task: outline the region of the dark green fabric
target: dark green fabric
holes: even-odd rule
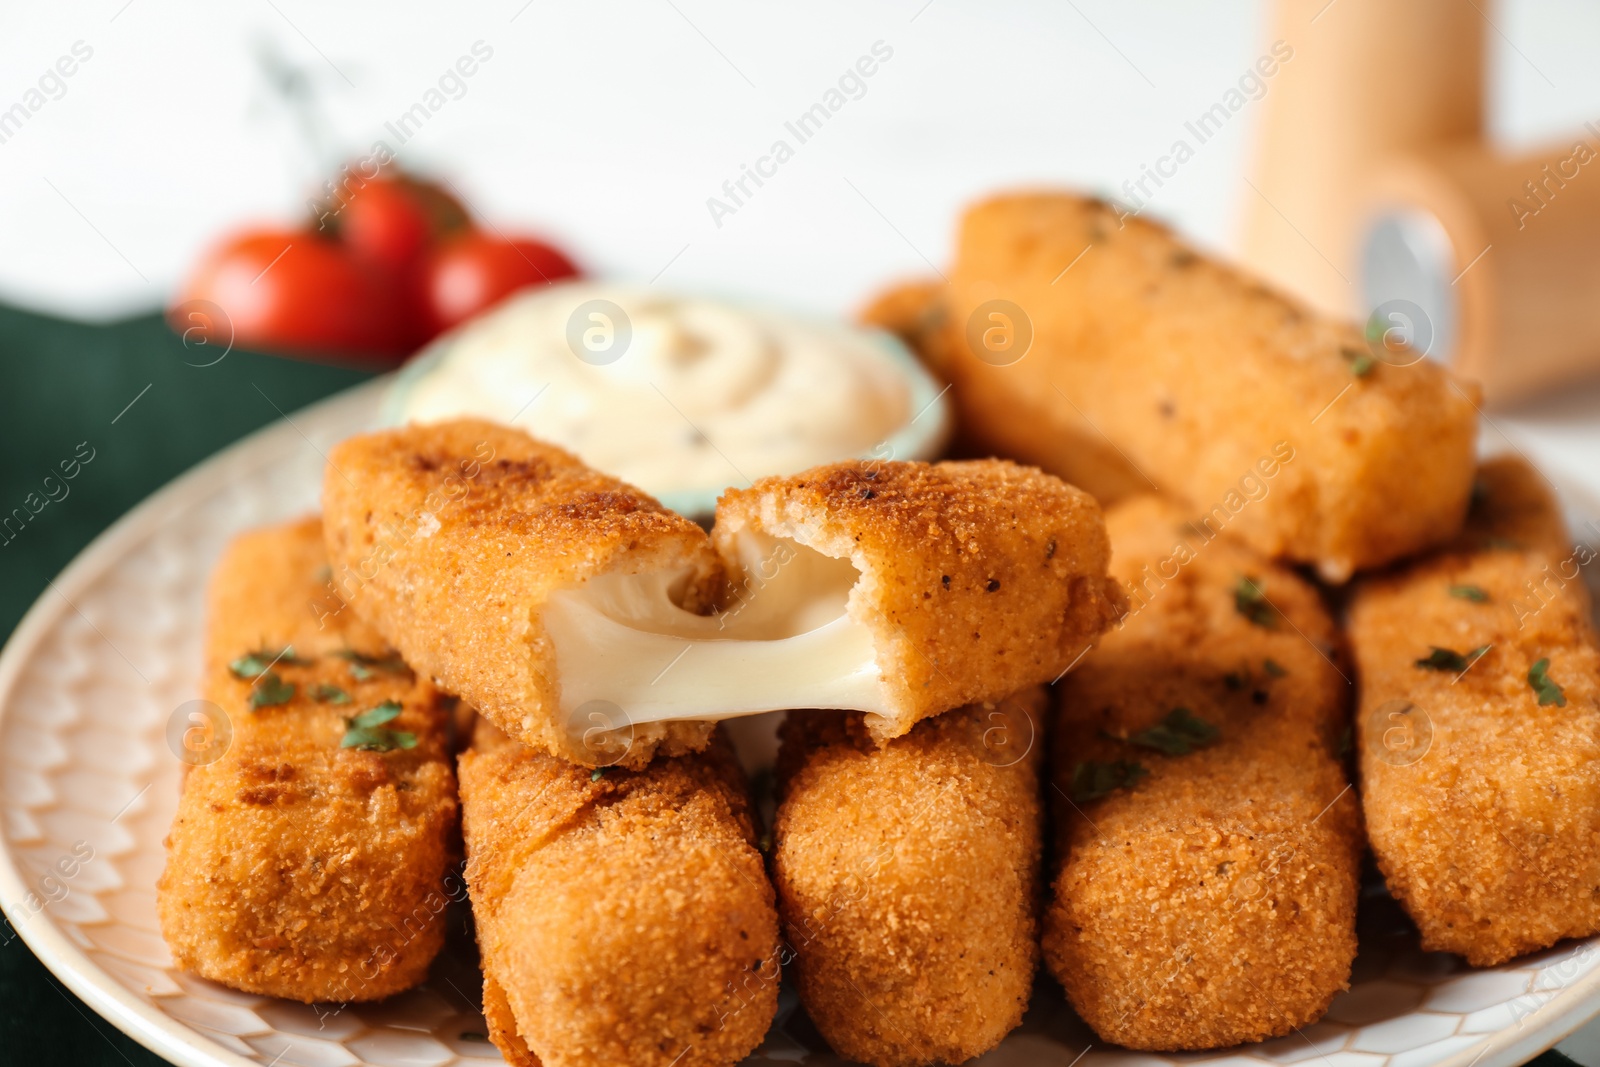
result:
[[[213,366],[197,367],[216,358],[217,348],[188,348],[154,315],[105,326],[84,325],[0,307],[0,518],[12,517],[11,525],[0,529],[0,633],[8,634],[51,579],[102,530],[152,492],[230,442],[278,418],[274,403],[286,413],[368,378],[361,371],[234,351]],[[71,995],[7,929],[0,950],[0,1064],[150,1065],[163,1063]],[[62,481],[60,462],[91,454],[71,481]],[[25,524],[12,513],[19,507],[29,517]]]
[[[365,372],[234,351],[213,366],[196,367],[215,358],[216,349],[186,349],[155,315],[106,326],[89,326],[0,307],[0,518],[19,508],[38,512],[0,536],[0,630],[8,635],[51,578],[103,529],[153,491],[225,445],[279,417],[275,406],[286,413],[366,379]],[[60,984],[17,938],[0,947],[0,1063],[152,1066],[164,1062],[95,1014]],[[94,456],[60,492],[60,463],[77,455],[83,442]],[[1551,1052],[1535,1061],[1536,1067],[1573,1067],[1565,1058]],[[38,506],[52,494],[62,499]]]

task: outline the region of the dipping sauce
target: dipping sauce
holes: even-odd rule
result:
[[[511,424],[576,453],[584,461],[658,496],[721,489],[772,474],[792,473],[819,464],[869,454],[913,418],[911,376],[885,336],[851,326],[714,300],[608,283],[578,282],[530,288],[440,341],[441,356],[400,398],[400,418],[423,423],[469,414]]]

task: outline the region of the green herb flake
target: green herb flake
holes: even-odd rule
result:
[[[253,680],[261,677],[277,664],[292,665],[302,665],[308,661],[297,658],[292,646],[286,646],[276,651],[264,648],[244,654],[230,662],[229,667],[234,676],[242,680]]]
[[[1455,598],[1462,599],[1477,603],[1486,603],[1489,599],[1489,594],[1479,586],[1468,584],[1453,584],[1448,588],[1449,595]]]
[[[1472,650],[1464,655],[1447,648],[1430,645],[1431,651],[1428,657],[1416,660],[1415,664],[1418,668],[1459,673],[1466,671],[1471,665],[1488,652],[1490,646],[1485,645]]]
[[[313,687],[311,694],[318,703],[341,704],[348,704],[351,700],[350,695],[343,689],[335,685],[322,683]]]
[[[391,653],[381,656],[375,656],[350,649],[337,650],[334,655],[347,661],[351,675],[356,681],[365,682],[380,672],[395,674],[410,674],[410,669],[398,653]]]
[[[402,707],[398,701],[389,700],[346,720],[347,730],[341,742],[341,748],[356,748],[369,751],[387,752],[396,749],[411,749],[417,745],[416,735],[410,732],[393,730],[384,725],[401,715]]]
[[[595,767],[591,773],[591,782],[596,782],[605,776],[607,769],[606,767]]]
[[[1218,728],[1195,715],[1189,709],[1180,707],[1171,710],[1159,723],[1131,735],[1128,739],[1131,743],[1158,751],[1170,756],[1183,756],[1216,740],[1219,735]]]
[[[1267,600],[1263,587],[1257,579],[1242,575],[1234,591],[1235,609],[1256,625],[1269,629],[1276,629],[1277,621],[1277,612]]]
[[[1567,702],[1562,687],[1548,677],[1549,658],[1543,658],[1532,665],[1528,672],[1527,679],[1530,686],[1538,695],[1538,706],[1550,706],[1565,707]]]
[[[1347,346],[1341,349],[1341,354],[1348,364],[1352,375],[1358,378],[1366,377],[1376,365],[1376,361],[1370,352]]]
[[[285,683],[275,671],[268,670],[259,677],[252,689],[249,705],[252,711],[266,707],[282,705],[293,699],[296,691],[295,684]]]
[[[1381,315],[1376,310],[1368,317],[1364,330],[1364,337],[1369,346],[1383,344],[1387,347],[1386,340],[1387,325]]]
[[[1288,670],[1270,658],[1263,660],[1263,668],[1266,674],[1271,677],[1278,678],[1284,677],[1288,675]]]
[[[773,836],[771,831],[765,831],[760,836],[757,843],[760,851],[764,853],[770,853],[773,847]]]
[[[1086,761],[1078,763],[1073,770],[1070,795],[1075,802],[1088,802],[1102,798],[1121,788],[1132,787],[1149,773],[1140,763],[1119,760],[1111,762]]]

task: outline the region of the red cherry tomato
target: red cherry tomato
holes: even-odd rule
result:
[[[468,215],[460,203],[437,186],[391,172],[363,182],[331,220],[338,237],[360,259],[398,278],[413,270],[430,244],[467,225]]]
[[[386,364],[409,350],[415,338],[404,317],[391,311],[403,297],[396,287],[356,258],[339,243],[309,232],[296,230],[260,230],[243,233],[217,246],[204,257],[171,312],[172,324],[181,331],[189,325],[180,313],[192,301],[208,301],[220,307],[238,347],[277,351],[304,351],[380,358]]]
[[[422,278],[421,309],[433,333],[448,329],[496,303],[517,289],[578,276],[578,269],[562,252],[540,241],[526,238],[507,239],[479,231],[466,231],[436,248],[427,262]]]

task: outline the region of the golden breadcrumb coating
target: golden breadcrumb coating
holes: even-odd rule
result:
[[[1346,722],[1348,687],[1335,664],[1337,632],[1316,591],[1297,575],[1224,538],[1208,539],[1177,505],[1144,496],[1108,512],[1115,576],[1128,583],[1132,612],[1059,687],[1059,718],[1052,746],[1053,795],[1058,816],[1058,871],[1045,919],[1044,954],[1075,1008],[1103,1039],[1135,1050],[1213,1049],[1285,1034],[1319,1019],[1347,983],[1354,953],[1360,833],[1357,804],[1335,753]],[[1215,738],[1184,753],[1182,720],[1180,708],[1217,730]],[[1146,773],[1120,789],[1113,769],[1131,762]],[[1264,596],[1238,599],[1241,579],[1252,580]]]
[[[738,540],[745,530],[807,546],[828,557],[849,559],[860,575],[847,601],[850,616],[872,630],[888,713],[867,715],[867,726],[879,741],[903,735],[919,720],[970,703],[999,700],[1025,687],[1055,680],[1125,608],[1117,584],[1106,576],[1109,548],[1099,507],[1089,495],[1035,469],[997,460],[933,463],[850,461],[811,469],[798,475],[765,478],[744,490],[728,490],[719,501],[713,539],[732,570],[738,568]]]
[[[456,786],[446,741],[453,702],[404,667],[374,631],[328,593],[321,524],[309,519],[243,534],[231,544],[214,572],[209,592],[203,692],[231,724],[231,744],[219,759],[190,769],[167,843],[168,862],[158,884],[158,913],[177,966],[236,989],[303,1001],[366,1001],[392,995],[420,982],[443,942],[444,877],[458,850]],[[383,728],[415,735],[415,748],[374,751],[342,747],[347,718],[394,700],[404,709]],[[229,662],[262,649],[268,660],[286,645],[293,649],[271,668],[280,683],[294,686],[292,699],[251,710],[252,693],[273,681],[239,679]],[[370,666],[338,655],[351,650],[369,657]]]
[[[658,759],[643,770],[590,771],[513,742],[481,721],[472,746],[459,760],[468,880],[485,976],[485,1012],[492,1040],[509,1062],[530,1067],[626,1064],[690,1067],[735,1064],[760,1043],[776,1011],[779,971],[778,931],[773,892],[757,850],[744,778],[720,732],[704,754]]]
[[[1181,496],[1202,521],[1208,514],[1263,554],[1314,564],[1331,581],[1439,544],[1460,528],[1474,468],[1476,386],[1457,385],[1439,363],[1421,358],[1407,367],[1373,358],[1358,325],[1329,319],[1182,244],[1168,229],[1140,218],[1119,219],[1117,208],[1100,201],[1057,192],[1001,196],[973,207],[963,219],[947,300],[946,328],[954,400],[966,436],[995,452],[1044,467],[1109,502],[1133,485]],[[1012,363],[1013,348],[989,356],[981,343],[993,300],[1010,301],[1013,330],[1031,329],[1031,346]],[[1268,478],[1260,472],[1276,457],[1282,468]],[[1263,481],[1271,491],[1251,500]]]
[[[1033,688],[995,706],[970,706],[921,722],[909,734],[880,746],[870,737],[859,713],[791,711],[782,729],[774,868],[787,944],[793,952],[801,1002],[821,1033],[842,1057],[880,1067],[962,1063],[996,1046],[1021,1020],[1030,997],[1038,953],[1036,933],[1041,832],[1038,767],[1041,761],[1044,691]]]
[[[1489,460],[1480,471],[1481,492],[1466,529],[1447,549],[1396,572],[1360,581],[1349,608],[1348,630],[1361,683],[1358,724],[1361,782],[1370,841],[1388,886],[1420,928],[1424,949],[1459,953],[1475,966],[1493,965],[1568,938],[1600,933],[1600,659],[1581,567],[1593,560],[1593,550],[1569,542],[1555,501],[1536,472],[1519,460]],[[1560,689],[1536,689],[1529,673],[1544,660],[1543,676]],[[1416,661],[1438,657],[1440,669],[1423,669]]]
[[[601,575],[685,571],[685,608],[706,608],[723,578],[704,531],[635,488],[589,468],[571,454],[507,427],[471,418],[366,434],[346,440],[331,451],[323,488],[328,544],[339,589],[416,666],[518,740],[577,762],[642,767],[656,750],[673,755],[703,747],[712,728],[705,722],[639,723],[623,734],[581,737],[568,731],[561,711],[554,649],[538,612],[551,591]]]

